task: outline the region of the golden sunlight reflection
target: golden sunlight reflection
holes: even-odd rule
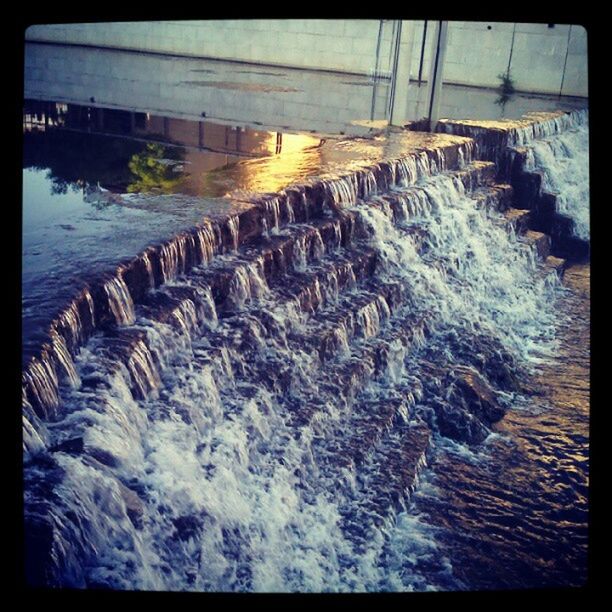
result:
[[[270,152],[279,155],[298,152],[310,147],[314,147],[320,144],[322,138],[304,134],[293,134],[277,132],[270,134],[267,142]]]
[[[226,165],[208,172],[193,175],[200,188],[200,195],[215,197],[243,192],[277,192],[291,184],[315,173],[321,166],[321,138],[303,134],[288,134],[272,132],[268,134],[264,144],[270,153],[269,157],[246,160],[233,159]],[[190,167],[189,172],[193,172],[194,167]]]

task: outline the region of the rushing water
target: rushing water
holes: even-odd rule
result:
[[[513,449],[527,439],[524,383],[560,349],[555,333],[562,288],[555,274],[538,263],[533,249],[500,212],[502,192],[491,186],[486,164],[473,164],[465,152],[462,170],[433,175],[444,163],[399,165],[394,188],[385,192],[369,174],[361,188],[351,179],[328,182],[329,208],[301,223],[275,200],[268,205],[260,241],[241,247],[238,226],[231,221],[224,250],[208,249],[198,265],[186,270],[188,236],[160,249],[160,274],[164,283],[135,304],[121,274],[103,285],[113,324],[94,334],[72,360],[61,344],[53,348],[68,365],[52,417],[45,422],[26,399],[24,414],[26,536],[31,580],[44,584],[123,589],[220,591],[363,591],[447,589],[534,585],[520,572],[486,582],[496,552],[464,568],[465,551],[480,550],[468,528],[476,523],[487,527],[489,551],[494,551],[496,534],[505,538],[504,551],[513,548],[512,525],[517,513],[491,512],[491,503],[477,507],[480,497],[528,504],[543,486],[548,497],[541,505],[554,507],[568,489],[536,480]],[[517,538],[526,567],[537,561],[533,542],[544,534],[550,540],[561,521],[572,522],[582,538],[586,460],[578,459],[572,490],[583,495],[574,515],[540,521],[541,506],[533,507],[534,523]],[[493,401],[472,413],[461,402],[461,380],[475,381]],[[510,414],[492,435],[492,424],[509,408]],[[450,535],[458,523],[463,529],[458,546]],[[414,491],[421,475],[412,506],[406,492]],[[36,383],[39,395],[54,394]],[[155,276],[147,258],[146,274]],[[549,453],[564,462],[554,447]]]
[[[441,588],[478,589],[567,587],[584,585],[587,579],[588,539],[589,409],[589,287],[588,265],[571,268],[565,274],[567,288],[560,299],[559,308],[562,313],[558,322],[560,346],[556,357],[539,365],[528,396],[516,399],[512,409],[496,427],[494,433],[478,451],[438,438],[436,452],[416,494],[410,511],[398,521],[398,530],[416,523],[431,537],[430,545],[437,556],[447,560],[453,569],[452,579],[432,573],[424,562],[414,564],[427,574],[429,584]]]
[[[589,141],[588,124],[584,124],[557,136],[534,141],[529,145],[528,168],[539,170],[543,176],[543,189],[557,196],[558,211],[572,218],[575,222],[574,231],[576,236],[587,241],[590,239],[589,157],[588,159]]]

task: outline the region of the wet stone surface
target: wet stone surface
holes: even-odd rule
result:
[[[452,564],[455,588],[477,590],[583,586],[587,580],[588,526],[590,371],[590,264],[573,265],[565,272],[564,281],[567,291],[558,304],[560,346],[555,356],[546,360],[523,382],[524,398],[519,405],[515,404],[493,428],[496,434],[479,453],[463,453],[460,448],[442,445],[442,450],[432,461],[423,487],[416,493],[412,514],[424,513],[429,523],[436,526],[440,554],[448,556]]]

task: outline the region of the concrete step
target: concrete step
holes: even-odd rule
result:
[[[551,241],[550,236],[541,232],[531,230],[527,230],[521,237],[521,241],[533,248],[535,248],[537,253],[538,259],[545,260],[550,255]]]
[[[567,266],[567,260],[550,255],[543,261],[546,268],[557,273],[557,274],[561,279]]]
[[[430,442],[430,430],[423,422],[412,424],[400,425],[389,431],[380,442],[356,474],[356,485],[353,498],[340,508],[341,519],[340,524],[343,531],[359,548],[367,546],[374,536],[374,529],[393,523],[396,513],[405,510],[412,494],[417,485],[420,471],[426,464],[426,457]]]
[[[471,195],[477,202],[479,208],[483,207],[488,210],[492,209],[500,211],[504,211],[512,206],[513,198],[513,189],[511,185],[503,183],[493,183],[475,190]]]
[[[528,231],[529,226],[529,222],[531,215],[529,210],[512,208],[508,208],[503,214],[507,224],[510,227],[518,234],[523,234]]]

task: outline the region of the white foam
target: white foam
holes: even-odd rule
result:
[[[589,125],[585,124],[575,129],[555,136],[531,142],[529,146],[531,154],[528,160],[528,168],[541,171],[543,178],[543,189],[557,196],[558,211],[572,218],[575,222],[575,236],[585,240],[590,240],[590,196],[589,173]]]
[[[424,590],[437,587],[419,572],[420,561],[437,559],[440,584],[451,583],[451,567],[436,548],[435,531],[423,517],[400,513],[396,524],[391,516],[361,550],[340,527],[341,509],[360,493],[353,473],[345,473],[347,486],[328,481],[314,458],[313,447],[321,433],[345,424],[351,401],[320,387],[321,364],[317,356],[290,343],[290,331],[303,330],[307,322],[297,310],[275,309],[260,265],[243,266],[230,290],[235,307],[257,306],[271,313],[278,329],[269,335],[249,312],[240,315],[254,341],[252,350],[245,354],[231,344],[233,329],[221,318],[215,326],[216,335],[228,334],[223,367],[216,370],[206,336],[199,338],[194,323],[173,327],[139,317],[135,328],[145,332],[152,362],[159,363],[160,393],[135,402],[129,390],[130,375],[124,366],[114,370],[96,352],[95,337],[75,363],[81,377],[93,368],[103,375],[107,386],[98,390],[75,389],[66,397],[66,414],[54,429],[55,435],[84,434],[85,446],[102,446],[119,464],[108,469],[84,464],[79,458],[57,453],[69,475],[61,487],[65,506],[92,520],[81,534],[69,533],[75,551],[83,538],[88,552],[87,578],[117,588],[178,590],[335,591]],[[427,229],[429,254],[419,255],[416,244],[381,210],[359,204],[356,209],[382,262],[381,278],[401,282],[411,294],[411,302],[402,312],[427,314],[439,328],[488,331],[525,359],[550,341],[556,284],[541,284],[534,275],[534,263],[511,234],[496,226],[452,178],[442,175],[419,182],[423,194],[406,221]],[[276,356],[289,373],[289,392],[300,406],[318,401],[322,404],[312,423],[299,429],[289,423],[292,407],[262,384],[243,384],[234,372],[248,371],[255,360]],[[399,343],[393,343],[387,372],[364,389],[369,399],[389,398],[389,382],[406,384],[418,402],[422,391],[405,365],[406,351]],[[143,510],[142,529],[135,529],[129,518],[117,479],[138,485]],[[363,313],[367,337],[386,325],[391,312],[386,302]],[[399,166],[400,180],[408,184],[432,170],[424,156],[418,164]],[[307,267],[305,244],[296,243],[297,267]],[[334,193],[344,202],[354,201],[354,191],[345,185],[347,193]],[[183,314],[198,317],[198,306]]]

